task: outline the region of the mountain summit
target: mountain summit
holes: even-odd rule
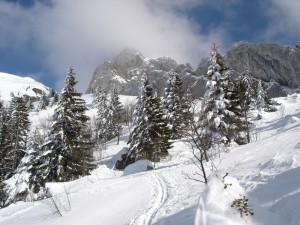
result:
[[[110,91],[114,88],[116,88],[120,94],[129,95],[138,95],[140,85],[140,81],[143,74],[147,74],[150,80],[159,93],[163,93],[165,85],[171,71],[175,70],[184,80],[184,85],[187,86],[193,83],[192,90],[196,95],[199,91],[203,94],[205,83],[200,81],[200,85],[204,86],[200,88],[197,86],[200,80],[204,78],[195,76],[193,70],[189,64],[184,65],[182,64],[178,64],[175,60],[170,57],[162,57],[154,59],[146,59],[138,50],[127,48],[122,51],[110,61],[107,61],[98,66],[95,71],[92,79],[88,88],[87,93],[92,93],[95,87],[99,85],[108,91]]]

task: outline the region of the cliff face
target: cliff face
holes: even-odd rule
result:
[[[112,59],[112,61],[102,63],[95,71],[87,92],[87,93],[91,93],[98,85],[110,92],[114,88],[116,88],[120,94],[129,95],[138,95],[140,90],[141,78],[144,74],[148,76],[154,87],[157,89],[158,93],[163,94],[164,92],[165,85],[171,71],[174,70],[180,75],[183,80],[184,88],[191,87],[194,95],[199,96],[203,95],[204,91],[205,83],[206,82],[204,78],[200,76],[196,76],[190,65],[177,64],[175,60],[169,57],[163,57],[155,59],[146,59],[141,53],[134,49],[125,49]]]
[[[268,82],[273,80],[279,83],[279,84],[291,87],[296,87],[300,86],[300,48],[296,46],[282,46],[275,44],[252,44],[244,42],[240,42],[228,51],[226,55],[226,61],[230,67],[238,72],[242,72],[245,67],[249,68],[257,78],[260,78],[264,81]]]
[[[163,57],[155,59],[146,59],[141,53],[134,49],[125,49],[110,61],[102,63],[95,71],[89,86],[87,93],[91,93],[96,86],[100,85],[106,90],[111,91],[114,87],[118,90],[120,94],[129,95],[137,95],[139,92],[142,74],[146,74],[159,93],[163,94],[165,85],[170,72],[174,70],[181,76],[185,88],[190,87],[194,96],[199,97],[204,94],[206,79],[205,77],[209,63],[209,58],[203,58],[199,64],[198,68],[194,71],[189,64],[177,64],[176,61],[169,57]],[[230,49],[225,56],[225,62],[236,74],[242,72],[246,69],[250,70],[253,74],[255,78],[260,78],[267,83],[269,94],[273,97],[283,96],[287,94],[281,85],[288,86],[292,88],[300,87],[300,43],[295,46],[282,46],[275,44],[253,44],[245,42],[239,42]]]
[[[246,69],[250,70],[253,73],[254,77],[259,78],[266,82],[275,81],[281,85],[288,86],[294,88],[300,86],[300,48],[298,45],[294,46],[281,46],[277,44],[271,44],[267,43],[261,44],[253,44],[245,42],[239,42],[232,47],[225,55],[225,61],[229,67],[239,73],[243,72]],[[195,74],[206,74],[208,61],[205,59],[200,62]]]

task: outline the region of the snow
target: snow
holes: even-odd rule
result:
[[[0,78],[1,90],[0,88],[1,99],[5,101],[6,102],[10,101],[11,97],[10,95],[12,91],[15,95],[19,95],[21,96],[26,94],[29,96],[37,97],[39,95],[33,91],[33,87],[41,90],[47,93],[49,92],[49,88],[31,78],[27,77],[22,77],[10,74],[0,72]]]
[[[245,195],[244,190],[240,185],[237,179],[226,175],[226,174],[219,171],[217,173],[213,174],[207,186],[201,195],[198,206],[195,221],[195,225],[216,225],[220,224],[225,225],[236,225],[253,224],[251,216],[244,215],[241,218],[240,214],[236,208],[231,206],[235,199],[239,199]],[[252,210],[251,207],[250,205],[250,210]]]
[[[119,157],[123,148],[127,146],[128,133],[124,133],[118,146],[115,139],[107,143],[107,148],[101,151],[102,160],[97,162],[99,166],[90,175],[71,182],[61,183],[48,183],[47,186],[53,195],[53,199],[58,205],[63,217],[52,213],[50,199],[34,202],[17,202],[0,210],[0,225],[7,225],[64,225],[68,224],[77,225],[128,225],[183,225],[238,224],[261,225],[300,225],[300,183],[299,179],[300,169],[300,94],[276,99],[281,104],[276,112],[268,113],[262,111],[262,120],[255,121],[256,125],[255,141],[247,145],[232,148],[219,159],[214,160],[218,171],[211,175],[207,186],[195,180],[202,178],[197,174],[198,170],[192,160],[193,156],[192,151],[187,143],[188,139],[174,141],[169,157],[156,164],[154,170],[145,171],[146,162],[139,162],[122,171],[113,170],[114,163]],[[241,196],[248,198],[250,207],[254,212],[253,216],[241,216],[229,205],[232,201]],[[52,107],[37,113],[32,113],[30,118],[34,127],[48,126],[42,122],[54,112]],[[121,96],[121,103],[136,101],[136,97]],[[91,106],[91,95],[83,95],[89,106]],[[90,108],[88,115],[93,116],[96,111]],[[207,163],[206,168],[210,175],[211,165]],[[233,184],[224,190],[224,183]],[[222,182],[222,178],[226,173],[230,174]],[[67,203],[70,198],[70,207]]]
[[[124,176],[133,174],[145,171],[152,170],[154,168],[154,164],[148,160],[139,160],[132,164],[127,166],[125,169],[123,174]]]

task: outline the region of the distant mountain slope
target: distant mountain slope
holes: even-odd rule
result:
[[[162,94],[164,93],[164,87],[170,71],[174,70],[179,73],[182,78],[185,87],[191,87],[193,95],[196,97],[203,96],[206,82],[205,76],[207,72],[209,62],[209,58],[199,59],[200,63],[195,71],[189,64],[179,64],[173,59],[169,57],[162,57],[154,59],[146,59],[141,53],[134,49],[125,49],[110,61],[105,62],[99,65],[96,69],[87,91],[87,93],[91,93],[94,88],[99,85],[108,90],[115,88],[122,94],[127,95],[137,95],[139,90],[139,83],[142,74],[147,74],[154,87]],[[287,94],[281,85],[287,86],[295,88],[300,86],[300,49],[299,45],[293,46],[283,46],[276,44],[267,43],[259,44],[253,44],[246,42],[238,42],[225,54],[225,60],[229,67],[238,73],[240,73],[249,68],[255,77],[259,78],[266,82],[269,82],[268,86],[271,97],[276,97],[283,96]]]
[[[192,68],[189,64],[178,64],[175,60],[170,57],[162,57],[154,59],[146,59],[138,50],[127,48],[122,51],[110,61],[107,61],[99,65],[96,69],[87,91],[87,93],[92,93],[96,86],[100,85],[100,86],[110,92],[114,87],[118,90],[120,94],[127,95],[138,95],[138,93],[140,88],[141,76],[146,73],[150,80],[159,93],[163,94],[164,92],[165,84],[171,71],[174,70],[183,78],[183,85],[191,87],[194,95],[202,95],[205,87],[205,82],[202,77],[196,76]]]
[[[1,100],[8,101],[11,99],[11,95],[12,91],[15,95],[27,95],[33,98],[38,98],[44,92],[49,94],[50,88],[40,83],[31,78],[27,77],[22,77],[10,74],[0,72],[0,90]]]
[[[225,56],[225,61],[229,67],[239,73],[243,72],[246,69],[250,70],[255,78],[259,78],[266,82],[272,82],[274,86],[274,81],[281,85],[288,86],[292,88],[300,87],[300,47],[298,44],[294,46],[284,46],[272,43],[266,43],[254,44],[242,41],[237,43],[231,48],[228,51]],[[196,70],[196,74],[200,76],[207,73],[208,59],[207,57],[201,61]],[[285,93],[280,93],[280,89],[272,91],[278,93],[270,93],[275,97],[281,96]]]

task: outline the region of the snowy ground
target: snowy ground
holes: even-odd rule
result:
[[[128,134],[124,134],[119,145],[114,141],[109,142],[107,149],[102,154],[104,158],[97,168],[91,175],[72,182],[64,183],[54,183],[48,185],[63,216],[53,214],[52,205],[50,199],[37,202],[18,202],[0,210],[0,225],[26,225],[43,224],[64,225],[68,224],[77,225],[146,225],[150,224],[159,225],[191,225],[195,223],[195,216],[197,211],[196,224],[208,225],[213,224],[239,224],[300,225],[300,98],[300,94],[283,98],[279,98],[276,100],[282,104],[277,112],[263,114],[263,118],[258,125],[257,141],[247,145],[234,148],[217,160],[219,177],[228,172],[232,183],[231,192],[240,192],[249,198],[249,203],[255,215],[242,218],[228,206],[225,200],[223,184],[215,179],[216,175],[212,175],[211,181],[206,189],[204,184],[188,178],[197,170],[191,160],[192,156],[191,150],[184,140],[175,142],[168,158],[163,162],[156,164],[156,169],[151,171],[136,173],[124,176],[122,171],[113,170],[113,163],[117,159],[121,149],[126,146]],[[42,114],[32,118],[37,122],[37,118]],[[70,206],[68,202],[68,196],[70,200]],[[47,116],[46,110],[43,115]],[[87,100],[91,97],[87,96]]]

